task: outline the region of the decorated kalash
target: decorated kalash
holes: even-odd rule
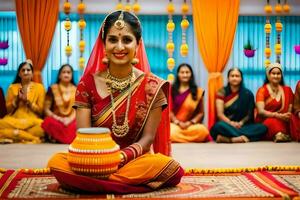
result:
[[[94,177],[98,178],[107,179],[109,175],[117,171],[119,165],[121,161],[120,151],[120,147],[114,141],[111,137],[110,129],[106,128],[80,128],[77,132],[77,136],[74,141],[70,144],[67,159],[73,171],[78,174]]]
[[[107,15],[102,24],[99,34],[83,75],[77,87],[74,108],[76,109],[77,137],[70,145],[68,153],[57,153],[49,160],[48,165],[52,173],[63,188],[86,192],[109,193],[138,193],[151,191],[167,187],[176,186],[180,181],[184,173],[179,163],[170,157],[169,123],[164,123],[169,121],[168,96],[170,87],[168,82],[159,78],[151,73],[141,34],[141,23],[135,14],[122,10],[117,10]],[[126,56],[121,53],[115,56],[115,51],[119,51],[119,47],[126,49]],[[98,94],[97,87],[101,87],[102,94]]]

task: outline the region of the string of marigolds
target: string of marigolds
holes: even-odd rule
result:
[[[140,3],[139,5],[138,0],[135,0],[133,4],[131,6],[130,1],[131,0],[126,0],[126,2],[125,7],[122,3],[122,0],[118,0],[118,2],[116,6],[116,10],[124,10],[129,12],[132,11],[136,14],[139,13],[139,12],[141,8]]]
[[[69,33],[72,27],[72,23],[71,23],[69,15],[71,10],[71,3],[67,0],[64,2],[63,9],[66,16],[66,18],[64,22],[64,27],[67,33],[67,44],[65,48],[65,53],[67,57],[67,63],[69,63],[69,58],[72,54],[72,48],[70,44],[69,37]]]
[[[86,27],[86,23],[84,19],[84,14],[86,7],[86,6],[83,2],[83,0],[80,0],[79,5],[78,3],[77,9],[79,16],[79,20],[78,24],[80,31],[79,52],[80,51],[79,65],[80,69],[83,69],[85,65],[85,60],[83,56],[83,54],[85,50],[85,44],[83,32],[85,27]]]
[[[173,54],[175,47],[173,40],[173,32],[175,28],[175,23],[173,22],[172,15],[174,14],[175,8],[173,3],[172,0],[169,0],[169,2],[167,6],[168,18],[167,28],[168,34],[168,41],[166,46],[168,54],[167,64],[167,68],[168,68],[170,72],[172,72],[175,66],[175,61],[173,57]],[[168,80],[172,82],[174,79],[175,78],[173,74],[171,73],[170,73],[167,78]]]
[[[181,28],[182,30],[182,43],[180,49],[180,53],[182,57],[186,57],[188,54],[188,47],[186,39],[186,31],[189,26],[189,21],[187,19],[187,14],[189,10],[189,7],[185,0],[183,0],[183,3],[181,8],[182,14]]]
[[[290,11],[290,7],[287,1],[287,0],[284,1],[284,5],[282,6],[280,0],[277,0],[277,4],[275,6],[275,13],[277,14],[275,26],[276,30],[276,39],[275,46],[276,62],[279,63],[281,62],[280,58],[281,58],[282,51],[281,38],[281,33],[283,29],[283,26],[280,20],[280,16],[279,16],[282,12],[289,13]],[[267,15],[266,19],[265,30],[266,35],[266,39],[265,58],[266,56],[265,64],[266,68],[271,62],[270,59],[271,55],[270,40],[270,36],[272,27],[270,21],[270,16],[268,15],[272,14],[272,7],[269,0],[267,0],[267,3],[264,8]]]

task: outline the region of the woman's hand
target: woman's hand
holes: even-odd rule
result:
[[[240,122],[232,121],[230,121],[229,124],[234,127],[238,129],[241,128],[242,124],[241,126]]]
[[[19,100],[25,103],[27,102],[27,94],[26,90],[25,90],[21,88],[19,91],[18,96]]]
[[[277,113],[277,115],[279,116],[279,120],[280,119],[287,122],[289,121],[291,117],[291,113],[289,112],[285,113]]]
[[[183,121],[179,122],[179,124],[180,128],[185,129],[187,129],[192,123],[190,121],[182,122]]]
[[[300,120],[300,112],[298,112],[298,117]]]

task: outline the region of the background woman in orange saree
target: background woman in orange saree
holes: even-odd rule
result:
[[[300,141],[300,81],[298,81],[297,85],[296,85],[294,98],[293,109],[293,115],[291,116],[290,127],[291,136],[294,141]]]
[[[45,95],[45,91],[43,85],[39,83],[36,83],[31,81],[33,74],[33,69],[31,61],[27,60],[19,65],[16,77],[13,83],[9,86],[7,94],[6,105],[8,114],[2,119],[0,119],[0,139],[12,140],[11,142],[38,143],[40,143],[44,135],[44,131],[41,127],[42,119],[40,118],[43,112],[43,108]]]
[[[178,66],[176,79],[172,87],[172,94],[171,129],[171,142],[202,142],[206,141],[209,134],[208,129],[201,123],[204,117],[204,90],[201,88],[197,88],[197,86],[194,79],[194,75],[191,66],[188,64],[184,63]]]
[[[75,110],[71,107],[74,105],[76,88],[73,77],[73,68],[68,64],[66,64],[61,66],[59,70],[56,83],[49,87],[48,91],[46,95],[44,111],[46,116],[47,116],[42,124],[42,127],[45,131],[51,141],[56,141],[61,143],[70,144],[76,136],[76,129]]]
[[[117,172],[110,175],[105,184],[109,185],[115,182],[133,186],[144,186],[150,189],[155,189],[167,186],[172,186],[177,185],[183,175],[183,171],[179,164],[171,158],[159,153],[153,154],[151,148],[154,143],[156,136],[161,137],[162,153],[169,154],[162,148],[168,146],[168,141],[164,141],[164,135],[155,135],[161,120],[166,127],[160,129],[166,132],[162,133],[168,135],[168,129],[169,123],[166,119],[162,120],[163,111],[168,111],[167,104],[167,98],[169,91],[169,84],[150,73],[149,72],[149,66],[141,38],[141,25],[137,17],[131,13],[124,11],[115,11],[107,16],[102,25],[101,30],[91,55],[86,69],[84,75],[78,85],[76,93],[76,120],[78,128],[93,127],[107,127],[111,129],[112,137],[121,148],[121,163]],[[53,171],[59,171],[71,175],[75,173],[71,171],[66,158],[66,154],[60,153],[51,158],[48,165]],[[87,191],[90,189],[79,182],[72,183],[78,188]],[[137,64],[138,58],[140,62]]]
[[[273,140],[276,142],[286,142],[291,140],[289,128],[289,123],[291,116],[293,100],[293,93],[290,87],[284,85],[282,70],[281,64],[277,63],[271,63],[266,69],[266,79],[264,85],[258,89],[256,97],[257,114],[256,121],[261,122],[268,127],[268,131],[266,135],[265,139],[269,140]]]

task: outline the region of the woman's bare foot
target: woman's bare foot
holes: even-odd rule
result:
[[[216,142],[219,143],[231,143],[231,139],[228,137],[222,135],[218,135],[216,139]]]
[[[242,135],[243,136],[233,137],[231,138],[231,142],[234,143],[246,143],[250,141],[246,136]]]

